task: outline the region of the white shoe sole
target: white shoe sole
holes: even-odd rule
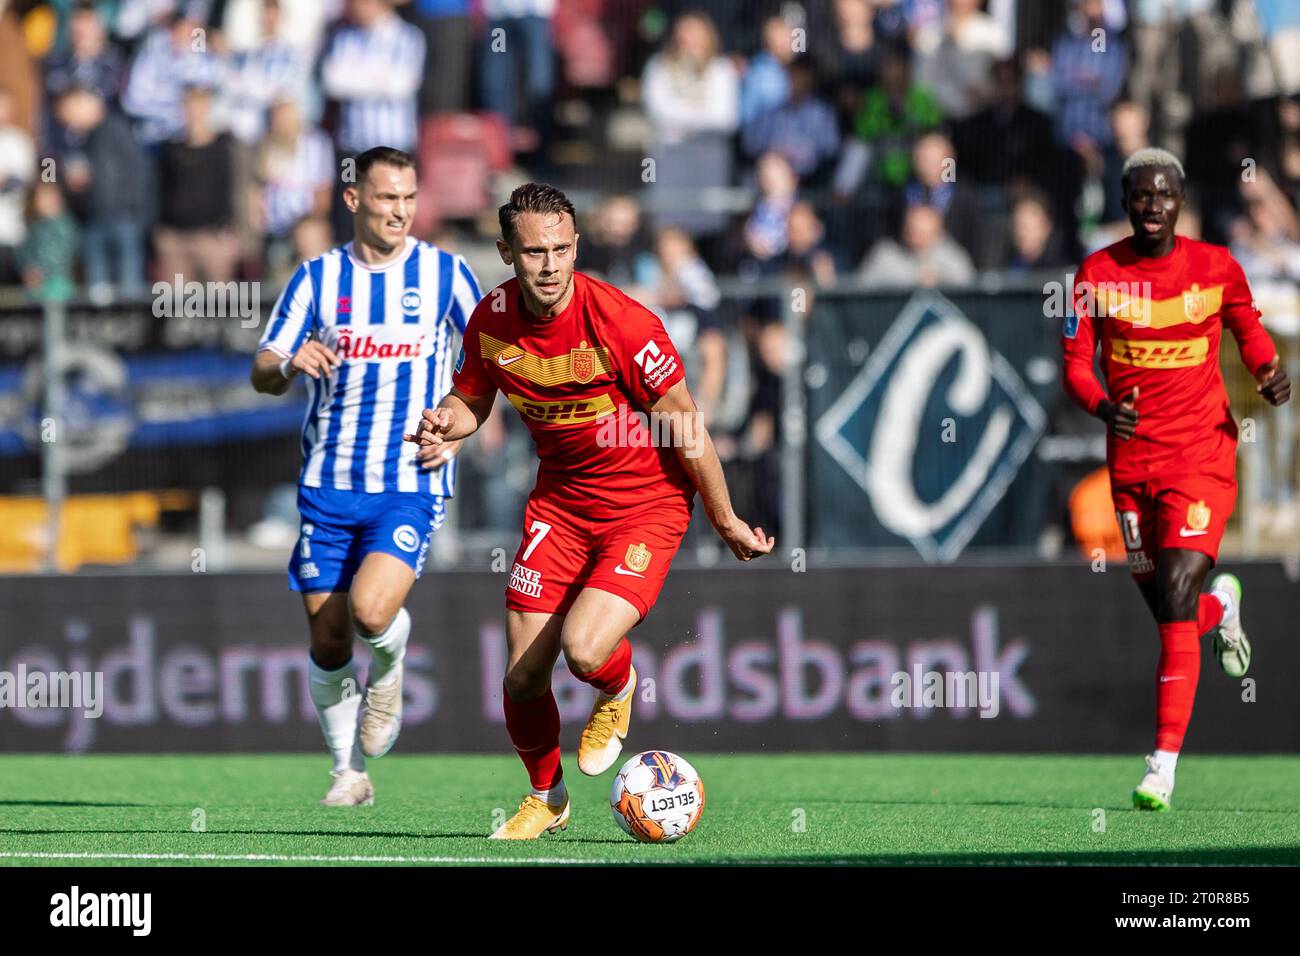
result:
[[[580,771],[589,776],[597,776],[604,773],[615,763],[622,751],[624,738],[618,735],[617,730],[595,762],[590,760],[586,762],[580,757],[578,762]]]
[[[1238,635],[1235,644],[1229,645],[1223,636],[1224,628],[1222,624],[1214,629],[1212,645],[1217,659],[1223,672],[1234,679],[1245,676],[1251,663],[1252,651],[1251,645],[1241,624],[1244,590],[1235,576],[1224,573],[1218,576],[1211,582],[1211,592],[1222,589],[1231,593],[1235,604],[1235,629]]]

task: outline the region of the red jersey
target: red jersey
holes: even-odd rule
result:
[[[1224,324],[1234,333],[1244,365],[1253,373],[1275,356],[1274,344],[1262,326],[1242,269],[1225,248],[1177,236],[1173,250],[1161,259],[1137,256],[1126,238],[1085,258],[1073,286],[1075,315],[1067,318],[1063,332],[1066,390],[1091,413],[1106,396],[1116,403],[1139,387],[1137,431],[1127,442],[1108,435],[1108,460],[1113,484],[1125,484],[1182,475],[1211,475],[1235,481],[1236,424],[1231,414],[1219,364],[1219,347]],[[1106,390],[1102,390],[1094,373],[1094,354],[1100,343]]]
[[[663,498],[691,504],[696,490],[661,428],[646,429],[645,411],[685,376],[681,360],[658,317],[616,288],[575,271],[572,299],[561,314],[545,319],[529,313],[514,277],[482,298],[468,322],[453,384],[463,394],[478,397],[500,389],[528,425],[541,460],[534,494],[588,519],[613,517]]]

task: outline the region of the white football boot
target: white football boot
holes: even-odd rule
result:
[[[332,772],[333,783],[325,796],[320,802],[322,806],[338,807],[343,806],[369,806],[374,804],[374,788],[366,773],[348,769]]]
[[[1172,793],[1174,786],[1174,777],[1172,772],[1167,772],[1158,765],[1153,755],[1147,755],[1146,760],[1147,772],[1132,794],[1133,803],[1136,809],[1163,812],[1170,811]]]
[[[401,730],[403,693],[403,666],[399,663],[395,668],[395,676],[390,675],[381,686],[366,686],[358,733],[361,750],[366,757],[377,758],[387,753],[395,743]]]
[[[1211,593],[1218,591],[1230,598],[1229,604],[1218,627],[1214,629],[1213,648],[1223,671],[1231,677],[1239,678],[1245,675],[1251,662],[1251,647],[1241,623],[1242,586],[1238,578],[1231,573],[1221,573],[1211,581]]]

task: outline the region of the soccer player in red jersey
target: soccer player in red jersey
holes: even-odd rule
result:
[[[1161,648],[1157,672],[1157,723],[1154,753],[1147,757],[1147,772],[1132,795],[1138,809],[1169,810],[1176,764],[1191,714],[1199,672],[1201,635],[1214,631],[1214,648],[1224,671],[1235,678],[1245,674],[1252,653],[1241,623],[1241,584],[1233,574],[1217,574],[1206,594],[1201,593],[1236,498],[1235,459],[1238,430],[1229,408],[1218,359],[1222,328],[1229,328],[1262,396],[1275,407],[1289,400],[1290,384],[1271,339],[1261,323],[1241,267],[1224,248],[1174,234],[1184,197],[1184,172],[1177,158],[1162,149],[1141,149],[1123,167],[1124,204],[1135,234],[1086,257],[1075,279],[1073,314],[1063,328],[1066,389],[1076,402],[1108,424],[1107,454],[1113,497],[1133,576],[1158,624]],[[1106,386],[1103,390],[1094,373],[1094,356],[1099,343]]]
[[[561,191],[542,183],[519,186],[500,210],[499,253],[517,276],[488,293],[469,320],[451,391],[435,409],[426,409],[411,441],[430,446],[466,439],[487,419],[499,389],[531,429],[540,461],[537,483],[527,503],[520,542],[506,592],[508,657],[503,703],[508,733],[530,776],[531,792],[492,838],[531,839],[566,827],[570,809],[560,761],[558,708],[550,686],[553,667],[561,651],[572,673],[598,690],[597,701],[579,742],[578,765],[585,774],[598,775],[613,765],[627,732],[636,677],[627,636],[654,604],[690,519],[697,490],[715,530],[742,562],[770,552],[776,542],[734,514],[719,460],[685,383],[681,360],[657,316],[614,287],[574,271],[578,237],[573,206]]]

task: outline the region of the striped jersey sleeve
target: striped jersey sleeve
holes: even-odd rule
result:
[[[273,308],[259,345],[259,350],[271,350],[284,357],[289,357],[295,354],[316,326],[318,319],[317,303],[316,299],[319,283],[314,281],[313,272],[319,269],[320,259],[301,263],[283,290]]]
[[[482,296],[477,280],[463,257],[456,255],[454,259],[454,269],[452,279],[452,291],[447,318],[453,323],[457,332],[463,336],[470,317]]]

